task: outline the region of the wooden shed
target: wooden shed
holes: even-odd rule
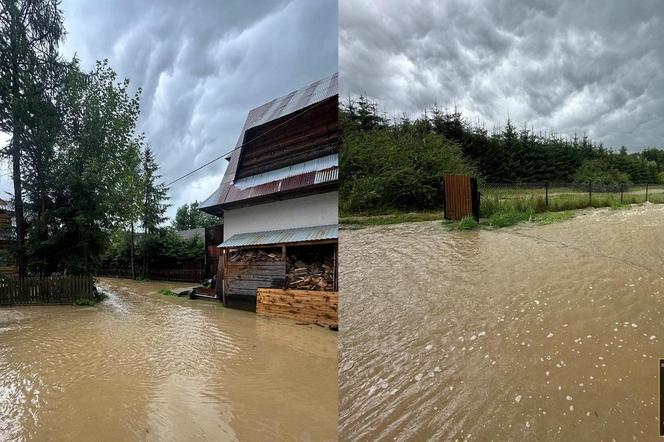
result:
[[[257,289],[262,288],[295,289],[303,289],[315,291],[336,291],[338,287],[337,277],[338,259],[338,225],[329,225],[306,228],[288,229],[255,233],[237,234],[220,245],[222,252],[222,260],[220,267],[222,274],[222,299],[226,305],[231,297],[243,297],[252,302],[256,301]]]

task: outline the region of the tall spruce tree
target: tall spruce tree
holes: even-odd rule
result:
[[[63,20],[58,0],[0,0],[0,130],[12,134],[11,141],[4,153],[11,159],[14,190],[14,206],[16,222],[17,244],[17,262],[19,273],[22,277],[26,272],[25,249],[25,229],[21,164],[22,153],[30,142],[30,116],[35,112],[34,103],[40,102],[30,95],[41,88],[34,88],[35,72],[47,73],[52,69],[57,69],[57,48],[64,34]]]

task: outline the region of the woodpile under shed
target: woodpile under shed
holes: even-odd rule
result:
[[[229,261],[233,263],[256,262],[268,261],[271,262],[278,261],[282,260],[281,252],[271,252],[267,250],[263,249],[250,249],[248,250],[238,250],[234,251],[230,254]]]
[[[333,256],[328,256],[320,255],[309,261],[302,260],[296,255],[289,255],[287,261],[286,288],[289,289],[312,290],[322,290],[329,291],[334,290],[334,260]]]

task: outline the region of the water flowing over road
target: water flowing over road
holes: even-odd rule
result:
[[[415,223],[341,231],[340,285],[343,296],[340,312],[340,440],[613,440],[655,440],[658,434],[658,359],[664,355],[664,206],[647,205],[619,211],[604,209],[582,212],[574,220],[543,226],[524,225],[493,231],[448,231],[438,222]]]
[[[336,333],[313,326],[302,326],[289,322],[263,319],[250,312],[224,309],[220,304],[161,295],[155,292],[162,287],[178,287],[184,284],[103,279],[99,285],[110,297],[95,307],[56,306],[0,308],[0,440],[335,440],[337,427],[337,338]]]

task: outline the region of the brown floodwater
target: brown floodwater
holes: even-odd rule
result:
[[[315,326],[303,326],[284,321],[262,319],[250,312],[222,308],[221,304],[160,295],[155,291],[164,287],[183,287],[182,283],[143,283],[126,280],[102,279],[99,285],[110,297],[95,307],[56,306],[0,308],[0,440],[216,440],[336,440],[337,420],[337,337],[335,333]]]
[[[664,206],[647,205],[622,211],[598,210],[584,212],[570,221],[542,226],[525,225],[492,231],[448,231],[438,222],[415,223],[341,231],[340,286],[344,296],[340,311],[340,440],[657,440],[658,436],[658,359],[664,355]]]

